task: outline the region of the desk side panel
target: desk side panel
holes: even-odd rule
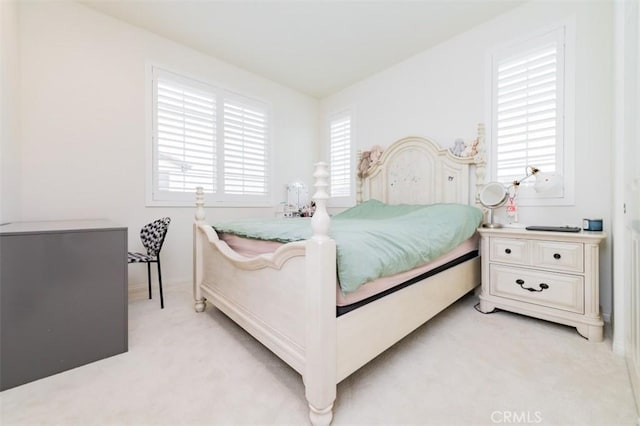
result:
[[[126,257],[127,229],[120,229],[0,235],[0,305],[1,309],[0,340],[0,391],[123,352],[128,350],[127,263]]]

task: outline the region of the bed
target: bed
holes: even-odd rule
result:
[[[316,425],[330,425],[338,383],[480,284],[480,264],[478,255],[467,258],[435,274],[421,276],[397,291],[390,291],[342,314],[337,314],[338,290],[335,240],[330,237],[331,218],[327,211],[328,166],[319,162],[314,170],[316,211],[310,221],[311,230],[309,239],[279,245],[274,251],[250,256],[243,255],[232,249],[205,219],[204,196],[200,188],[196,194],[196,208],[194,229],[194,295],[196,312],[203,312],[208,302],[223,312],[298,372],[303,379],[311,424]],[[478,190],[484,182],[485,167],[484,146],[484,127],[479,124],[475,156],[457,157],[431,140],[418,137],[404,138],[390,145],[356,182],[357,203],[375,199],[391,205],[447,203],[477,204]]]

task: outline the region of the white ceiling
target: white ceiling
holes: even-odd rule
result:
[[[305,0],[273,1],[233,1],[188,1],[80,0],[89,7],[160,35],[314,97],[322,98],[450,38],[521,4],[524,0],[510,0],[334,1]]]

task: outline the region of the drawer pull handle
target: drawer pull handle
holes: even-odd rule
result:
[[[557,260],[561,258],[561,255],[558,253],[556,253],[553,255],[554,259],[558,259]]]
[[[521,279],[517,279],[515,282],[522,288],[531,292],[541,292],[544,290],[549,288],[549,285],[545,283],[540,283],[539,285],[539,289],[537,289],[530,287],[524,287],[525,281]]]
[[[512,249],[509,248],[505,249],[505,253],[508,254],[512,253],[511,252],[511,250]]]

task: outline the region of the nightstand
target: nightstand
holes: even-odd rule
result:
[[[528,231],[523,229],[505,228],[491,229],[481,227],[482,285],[480,299],[480,311],[487,313],[497,308],[575,327],[580,334],[591,341],[598,342],[603,340],[603,323],[599,306],[599,245],[607,236],[602,232],[564,232]]]

